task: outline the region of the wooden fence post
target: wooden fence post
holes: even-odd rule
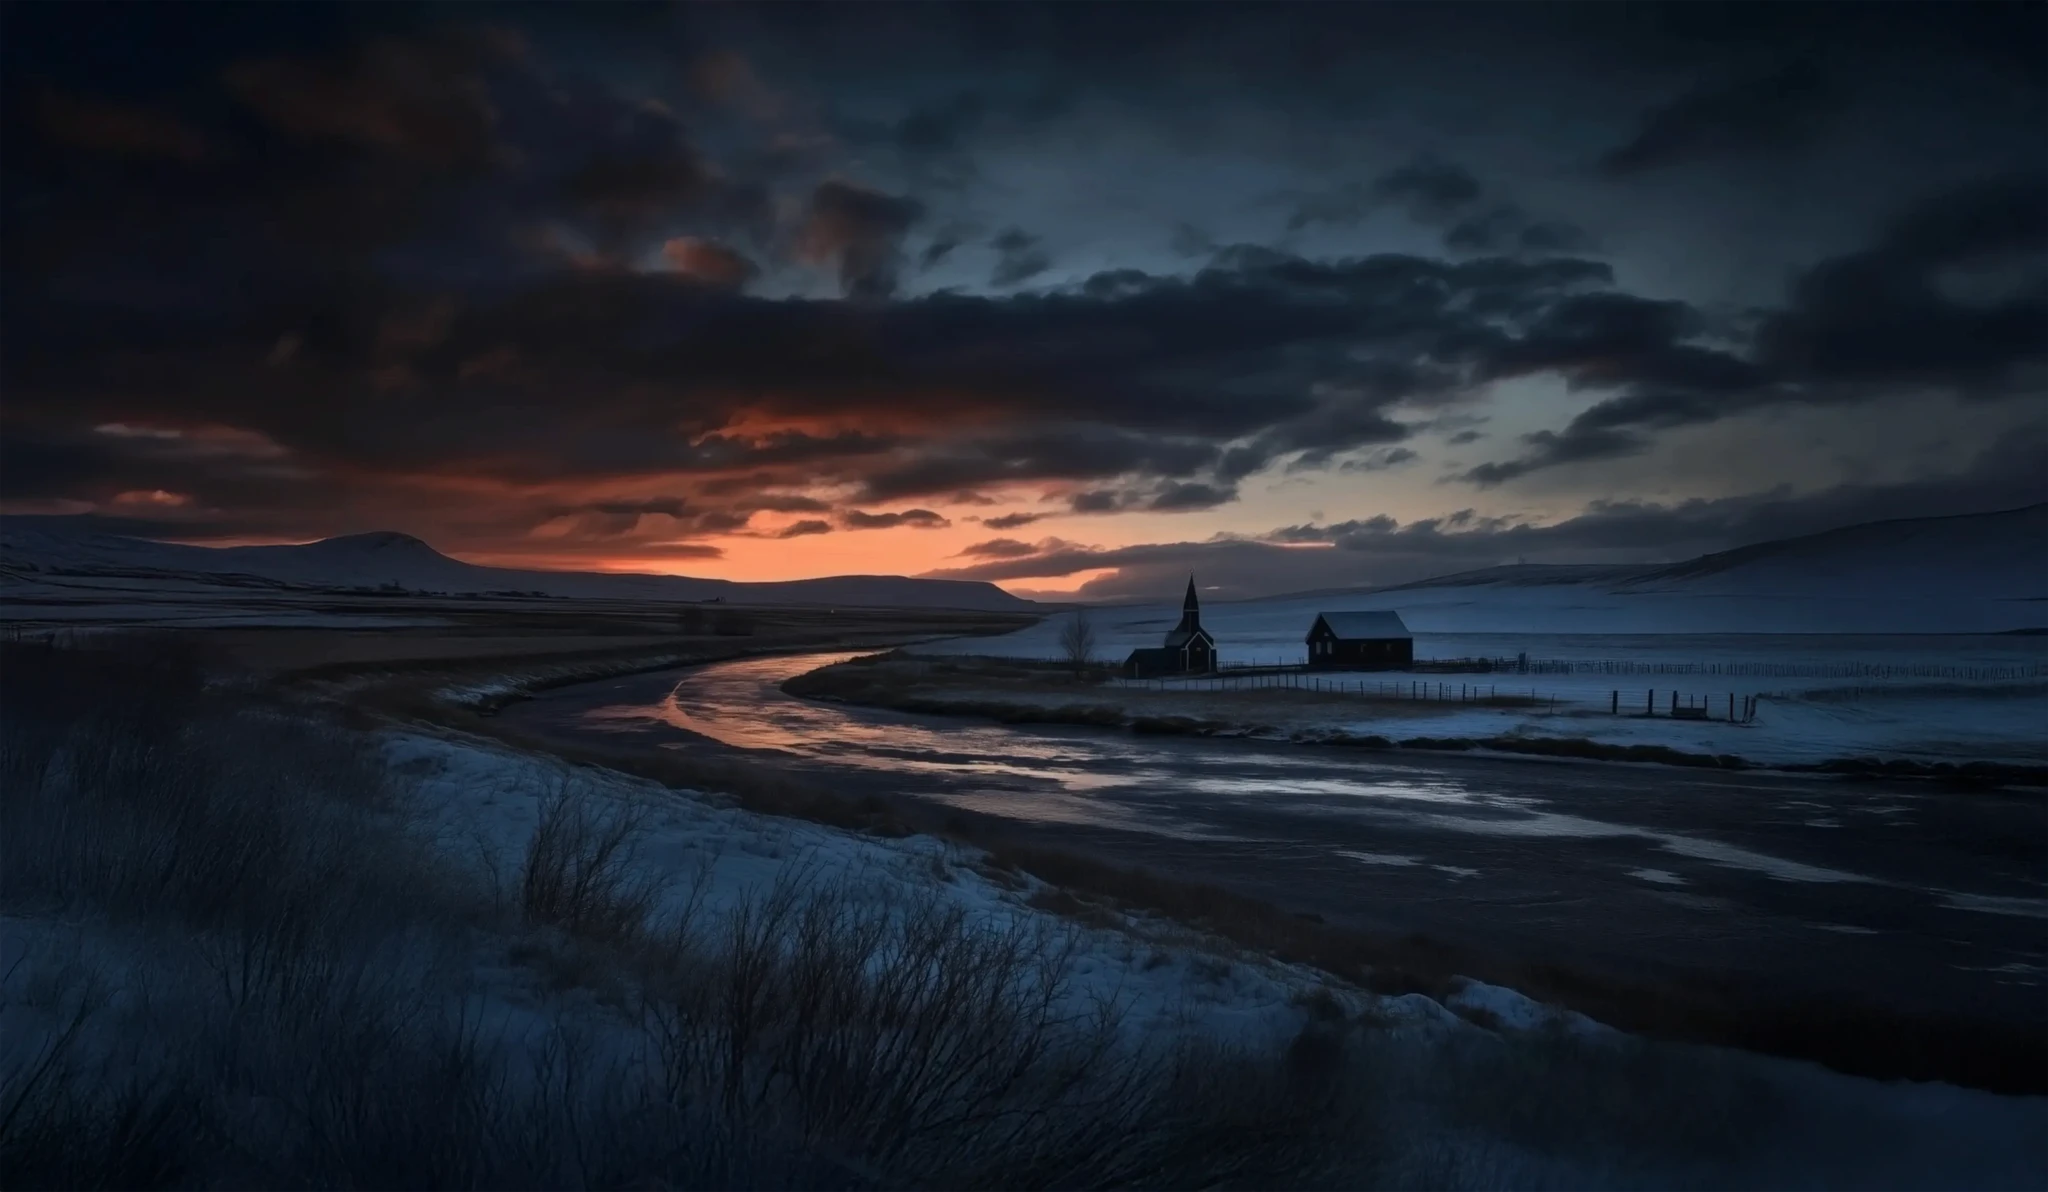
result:
[[[1618,715],[1619,694],[1618,689],[1612,692],[1611,714]]]
[[[1654,689],[1650,689],[1646,696],[1646,716],[1654,716]]]

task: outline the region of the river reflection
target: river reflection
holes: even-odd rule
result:
[[[1087,732],[1031,731],[940,717],[870,716],[842,705],[790,698],[779,691],[784,680],[857,654],[761,657],[717,665],[675,677],[657,699],[595,706],[583,714],[591,724],[665,725],[737,748],[777,752],[822,763],[938,780],[920,794],[948,804],[1043,823],[1096,825],[1184,839],[1255,840],[1266,837],[1223,827],[1262,812],[1289,811],[1328,820],[1361,819],[1477,836],[1542,841],[1633,839],[1664,854],[1794,882],[1868,882],[1874,879],[1833,867],[1795,861],[1711,839],[1561,811],[1545,796],[1468,783],[1454,776],[1382,762],[1355,778],[1332,763],[1336,755],[1301,750],[1224,748],[1208,743]],[[1243,804],[1243,815],[1217,814]],[[1199,808],[1200,820],[1180,813]]]
[[[1077,790],[1097,790],[1132,784],[1144,774],[1110,773],[1091,767],[1101,751],[1088,743],[1035,740],[992,727],[942,721],[931,724],[870,723],[849,716],[840,707],[782,697],[779,684],[794,676],[857,654],[764,658],[722,665],[679,678],[659,701],[646,704],[622,704],[593,709],[585,715],[593,721],[655,721],[738,748],[776,751],[872,769],[1035,780]]]
[[[563,688],[506,710],[550,732],[605,733],[616,746],[682,752],[734,749],[848,795],[919,800],[1008,819],[1031,833],[1176,875],[1229,881],[1253,894],[1339,920],[1504,944],[1591,949],[1607,962],[1723,966],[1816,992],[1879,989],[1916,1008],[1997,1003],[2000,1014],[2037,1016],[2041,974],[2011,965],[2047,965],[2038,928],[2045,903],[2039,851],[2023,844],[2048,834],[2038,805],[2020,800],[1935,798],[1903,784],[1805,781],[1776,776],[1198,739],[904,714],[790,697],[779,689],[787,678],[855,655],[839,653],[757,658]]]

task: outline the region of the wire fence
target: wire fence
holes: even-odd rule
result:
[[[1304,668],[1244,668],[1208,675],[1113,679],[1112,685],[1127,690],[1184,693],[1216,693],[1286,691],[1364,699],[1421,702],[1518,709],[1553,714],[1564,712],[1580,714],[1604,712],[1609,715],[1746,722],[1755,718],[1758,697],[1754,694],[1689,692],[1651,689],[1626,695],[1617,688],[1596,697],[1584,692],[1568,694],[1512,683],[1357,677],[1308,671]]]
[[[1872,663],[1787,660],[1781,661],[1648,661],[1597,659],[1540,659],[1518,656],[1417,659],[1406,669],[1416,673],[1438,674],[1449,673],[1582,675],[1645,677],[1691,675],[1712,677],[1892,680],[1904,679],[1994,682],[2048,679],[2048,662],[1989,665],[1966,665],[1946,663]],[[1307,656],[1277,657],[1220,663],[1222,672],[1278,672],[1308,668]]]
[[[1622,660],[1530,660],[1517,669],[1522,673],[1553,674],[1593,674],[1641,676],[1680,675],[1774,678],[1890,679],[1936,679],[1982,682],[2048,678],[2048,663],[2001,665],[1960,665],[1944,663],[1885,664],[1799,661],[1649,662]],[[1500,660],[1514,667],[1518,660]]]

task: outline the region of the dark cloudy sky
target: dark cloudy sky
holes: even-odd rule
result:
[[[1396,580],[1500,562],[1666,558],[1871,518],[2015,507],[2048,496],[2048,25],[2041,4],[816,5],[96,5],[70,0],[4,9],[4,225],[0,225],[0,495],[6,512],[182,541],[286,541],[396,528],[475,562],[665,570],[748,579],[881,571],[991,578],[1018,592],[1150,593],[1191,568],[1224,595]]]

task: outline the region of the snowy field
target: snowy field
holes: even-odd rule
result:
[[[2048,636],[2007,633],[1746,633],[1716,629],[1694,600],[1581,592],[1571,599],[1635,603],[1611,621],[1587,608],[1554,617],[1568,601],[1552,590],[1490,587],[1386,593],[1359,600],[1307,598],[1214,604],[1201,611],[1224,667],[1305,663],[1305,636],[1318,611],[1393,607],[1415,635],[1416,659],[1529,656],[1529,674],[1332,674],[1320,684],[1374,694],[1417,693],[1417,684],[1447,703],[1429,703],[1427,717],[1287,713],[1286,729],[1316,733],[1451,737],[1581,737],[1628,746],[1663,746],[1696,754],[1729,754],[1769,764],[1805,764],[1843,758],[1906,758],[1944,762],[2048,763]],[[1181,617],[1179,604],[1094,609],[1098,658],[1114,659],[1160,638]],[[918,653],[1056,659],[1065,619],[1059,616],[1008,635],[913,646]],[[1475,709],[1459,704],[1465,693],[1533,696],[1541,709]],[[1677,721],[1666,716],[1673,691],[1682,705],[1705,703],[1713,721]],[[1822,615],[1797,602],[1779,600],[1778,626]],[[1752,723],[1726,722],[1732,695],[1738,710],[1749,695],[1758,698]],[[1887,628],[1912,623],[1911,611],[1893,605],[1882,621]],[[1574,621],[1605,623],[1600,631],[1545,629]],[[1212,688],[1214,681],[1166,682],[1167,690]],[[1497,630],[1518,618],[1537,626],[1523,631]],[[1521,601],[1530,591],[1551,603],[1527,608]],[[1654,697],[1657,717],[1638,716]],[[1609,715],[1617,697],[1624,716]]]
[[[1216,638],[1219,661],[1225,665],[1303,664],[1307,631],[1319,612],[1386,608],[1399,614],[1414,636],[1417,660],[1492,657],[1649,663],[1710,664],[1785,663],[1817,670],[1854,665],[2003,666],[2048,664],[2048,634],[1958,629],[1937,631],[1908,628],[1916,619],[1893,611],[1878,629],[1782,628],[1793,617],[1761,618],[1749,629],[1739,618],[1687,619],[1685,610],[1648,597],[1622,617],[1590,612],[1579,627],[1564,628],[1511,598],[1517,593],[1493,590],[1467,593],[1469,604],[1414,604],[1394,593],[1352,598],[1317,597],[1204,605],[1201,622]],[[1098,658],[1119,661],[1132,649],[1156,646],[1180,618],[1179,604],[1099,607],[1090,613]],[[930,644],[924,652],[1048,659],[1061,657],[1058,639],[1066,618],[1055,616],[1002,637]]]
[[[887,907],[952,904],[992,930],[1007,931],[1034,920],[1057,922],[1026,904],[1039,883],[1022,874],[999,885],[977,867],[979,855],[928,837],[883,839],[747,812],[716,800],[610,772],[557,766],[531,756],[440,737],[404,733],[387,740],[390,763],[413,784],[422,814],[419,825],[440,844],[447,859],[505,895],[546,803],[566,783],[580,795],[644,812],[643,834],[635,859],[669,886],[656,917],[684,910],[716,923],[790,882]],[[1069,994],[1078,1005],[1118,1004],[1134,1038],[1194,1029],[1216,1039],[1272,1045],[1299,1030],[1306,1020],[1301,1002],[1326,983],[1314,972],[1212,947],[1183,929],[1156,921],[1123,931],[1079,929],[1082,945]],[[1419,1027],[1456,1021],[1434,1002],[1413,995],[1373,1003],[1391,1018]]]

